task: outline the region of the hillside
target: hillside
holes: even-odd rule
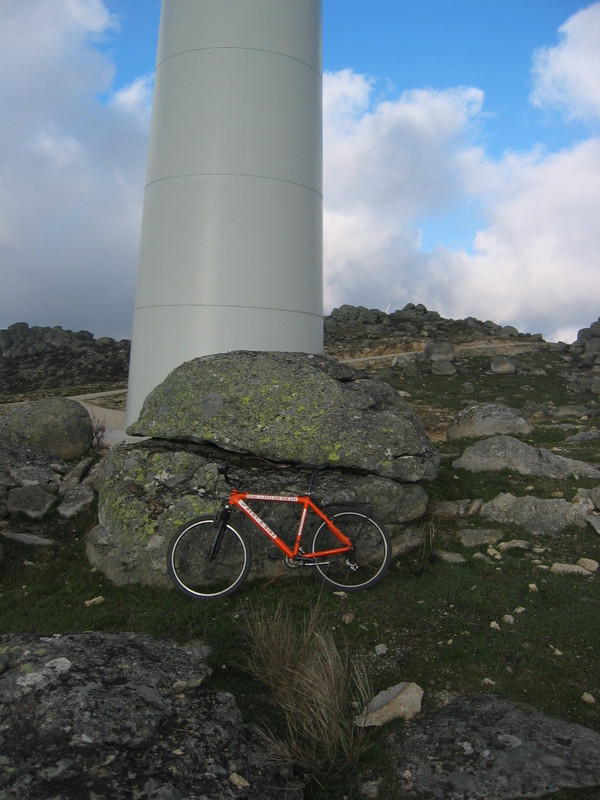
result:
[[[431,373],[430,364],[424,353],[433,340],[447,340],[454,345],[454,362],[460,375],[480,366],[492,354],[522,356],[518,371],[534,369],[534,363],[544,361],[561,367],[570,392],[589,389],[596,375],[593,369],[597,352],[588,347],[599,321],[581,332],[576,343],[545,343],[540,334],[520,333],[514,328],[470,317],[463,320],[446,319],[422,305],[408,304],[405,308],[388,314],[379,310],[343,305],[324,318],[324,351],[388,381],[399,382]],[[55,394],[71,395],[126,388],[130,342],[126,340],[116,341],[108,337],[95,339],[89,331],[72,332],[59,327],[30,326],[20,321],[0,331],[0,403],[9,403]],[[569,373],[569,364],[575,368]]]

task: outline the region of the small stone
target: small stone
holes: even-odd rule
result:
[[[347,625],[353,622],[355,618],[355,614],[352,612],[348,612],[342,615],[342,621]]]
[[[465,557],[458,553],[446,551],[435,551],[434,556],[447,563],[454,564],[461,564],[466,561]]]
[[[508,747],[513,748],[519,747],[523,744],[522,740],[518,737],[514,735],[510,734],[500,734],[497,738],[500,743]]]
[[[492,621],[490,624],[490,628],[494,630],[500,630],[500,626],[496,621]]]
[[[360,795],[367,800],[376,800],[379,796],[379,788],[381,781],[381,779],[377,780],[373,780],[365,781],[360,787]]]
[[[488,544],[495,545],[502,537],[502,532],[498,530],[492,530],[488,529],[484,530],[480,529],[478,530],[464,529],[457,532],[462,545],[467,548],[474,547],[478,547],[484,544]]]
[[[388,648],[387,645],[383,644],[379,644],[375,646],[375,654],[379,656],[384,655],[388,652]]]
[[[474,516],[478,514],[483,504],[483,499],[475,499],[469,506],[466,513],[470,516]]]
[[[512,540],[505,542],[500,542],[497,549],[503,552],[514,549],[528,550],[532,550],[533,546],[532,543],[526,540]]]
[[[236,772],[232,772],[229,777],[230,781],[235,788],[242,789],[249,788],[250,784],[247,780]]]
[[[493,686],[495,685],[495,681],[487,677],[483,679],[482,682],[485,685]]]
[[[560,575],[576,575],[589,576],[593,573],[591,571],[578,564],[554,563],[550,569],[553,574]]]
[[[596,699],[595,698],[592,694],[588,692],[584,692],[581,698],[583,702],[592,705],[596,703]]]
[[[1,535],[8,539],[27,545],[44,547],[45,546],[54,546],[58,543],[50,539],[33,534],[21,533],[15,533],[8,531],[0,531],[0,535]]]
[[[537,593],[538,592],[538,588],[536,584],[534,583],[530,583],[528,586],[529,591],[533,593]]]
[[[586,521],[596,530],[596,532],[600,533],[600,514],[596,513],[597,512],[592,512],[586,517]]]
[[[94,501],[94,492],[89,486],[81,485],[73,489],[70,489],[62,495],[63,499],[58,509],[59,515],[65,519],[69,519],[84,510],[90,508]]]
[[[346,592],[342,591],[337,591],[333,592],[334,595],[343,599],[346,599],[348,596]]]
[[[103,596],[97,596],[93,598],[84,602],[84,605],[87,607],[95,606],[103,603],[105,599]]]
[[[594,572],[598,571],[600,565],[598,561],[588,558],[581,558],[577,561],[577,565],[582,567],[590,572]]]
[[[513,616],[509,614],[507,614],[503,616],[502,620],[504,624],[510,625],[514,625],[515,620]]]
[[[524,607],[520,606],[514,609],[514,614],[521,614],[525,612],[526,610]]]
[[[50,509],[55,502],[55,497],[43,489],[37,484],[16,488],[9,491],[6,506],[10,514],[15,515],[23,514],[32,519],[41,519]]]
[[[361,715],[355,719],[355,724],[362,727],[380,726],[391,720],[401,718],[407,721],[420,712],[424,691],[416,683],[403,682],[379,693],[367,706]]]

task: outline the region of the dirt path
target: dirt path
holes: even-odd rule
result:
[[[539,349],[540,342],[507,341],[501,342],[495,339],[454,344],[455,353],[463,355],[515,355],[532,352]],[[389,352],[377,353],[355,357],[338,357],[341,362],[351,364],[364,364],[372,362],[383,362],[387,359],[393,359],[400,356],[410,358],[423,353],[428,342],[411,342],[404,348],[395,348]]]

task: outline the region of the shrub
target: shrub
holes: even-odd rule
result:
[[[342,772],[368,747],[365,729],[354,722],[359,709],[364,709],[372,696],[370,684],[362,661],[351,661],[346,651],[340,651],[331,633],[320,629],[318,607],[298,625],[280,603],[273,615],[269,616],[266,611],[253,609],[245,616],[244,631],[248,646],[247,667],[251,674],[268,687],[282,718],[282,734],[278,735],[269,724],[261,731],[274,757],[299,769],[317,780]]]

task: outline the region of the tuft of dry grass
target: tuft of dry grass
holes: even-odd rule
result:
[[[347,652],[340,651],[331,633],[320,628],[318,606],[299,622],[292,619],[281,602],[272,616],[262,609],[254,609],[244,617],[244,634],[248,646],[247,665],[248,671],[269,688],[276,706],[281,713],[283,734],[278,735],[269,724],[260,730],[274,757],[297,768],[317,780],[340,773],[351,764],[368,746],[365,729],[355,723],[355,717],[366,707],[372,696],[371,687],[364,665],[358,660],[351,661]]]
[[[92,448],[98,450],[103,449],[106,433],[106,426],[104,422],[100,420],[93,414],[91,415],[92,427]]]

